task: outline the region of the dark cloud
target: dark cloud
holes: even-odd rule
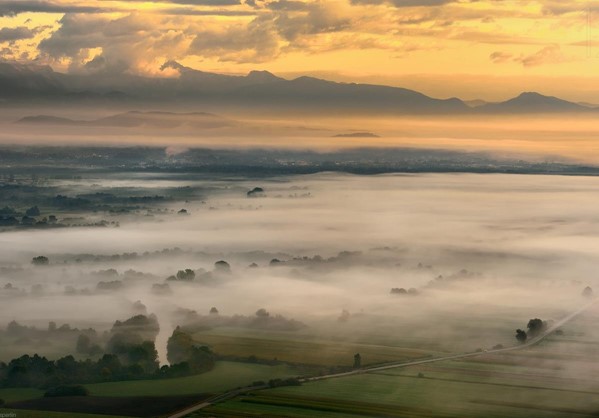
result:
[[[395,7],[401,8],[402,7],[422,7],[439,6],[451,3],[454,3],[458,0],[350,0],[350,3],[356,5],[372,5],[389,4]]]
[[[40,43],[39,48],[41,54],[51,60],[60,60],[68,57],[71,61],[70,71],[94,72],[99,71],[114,73],[121,73],[128,70],[137,71],[141,68],[147,69],[154,58],[161,56],[178,59],[185,50],[182,46],[185,42],[184,27],[174,29],[173,21],[163,16],[151,16],[134,14],[118,18],[111,18],[102,15],[66,14],[60,21],[61,27]],[[91,51],[101,48],[101,55],[93,57]]]
[[[164,2],[172,3],[189,5],[206,6],[226,6],[237,5],[241,4],[241,0],[165,0]]]
[[[168,15],[199,16],[255,16],[258,12],[249,10],[246,11],[242,10],[227,10],[217,9],[205,10],[201,10],[190,8],[172,8],[168,9],[163,9],[157,12],[158,13]]]
[[[99,7],[85,6],[65,5],[39,0],[22,0],[18,1],[0,1],[0,16],[14,16],[21,13],[29,12],[52,13],[100,13],[112,11],[110,10]]]
[[[5,27],[0,29],[0,42],[10,42],[25,39],[29,39],[35,37],[36,31],[24,26],[9,28]]]
[[[199,31],[190,45],[189,53],[193,55],[212,57],[218,57],[221,61],[244,62],[262,62],[277,56],[280,52],[278,32],[274,23],[269,17],[259,17],[246,25],[240,24],[232,24],[227,26]]]

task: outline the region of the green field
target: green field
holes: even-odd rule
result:
[[[302,370],[284,365],[272,366],[232,362],[217,362],[215,368],[209,372],[193,376],[170,379],[111,382],[86,385],[92,395],[99,396],[162,396],[221,392],[238,387],[248,385],[255,381],[294,376],[306,372]]]
[[[5,388],[0,390],[0,399],[2,399],[7,403],[25,400],[36,398],[43,396],[44,391],[38,389],[30,388]]]
[[[371,344],[361,344],[345,342],[323,341],[300,341],[294,335],[285,340],[268,336],[255,337],[248,331],[240,331],[238,335],[221,335],[205,333],[194,334],[194,339],[200,343],[208,345],[219,355],[241,357],[245,358],[252,356],[266,360],[276,360],[299,364],[305,364],[321,366],[352,366],[354,359],[354,354],[360,353],[364,364],[373,364],[427,357],[432,355],[431,351]]]
[[[433,363],[307,383],[299,387],[288,387],[257,391],[211,407],[194,416],[229,417],[295,417],[314,416],[331,418],[365,416],[406,417],[430,416],[441,417],[571,417],[599,416],[599,353],[596,349],[599,342],[599,331],[595,330],[599,317],[599,309],[594,309],[564,326],[564,335],[553,335],[540,344],[527,349],[497,354],[484,354],[479,357]]]
[[[88,414],[60,412],[42,411],[20,410],[0,409],[0,416],[3,414],[16,414],[16,418],[105,418],[108,416],[106,415]],[[111,415],[110,418],[130,418],[127,417]]]

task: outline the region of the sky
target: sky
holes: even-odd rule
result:
[[[0,0],[0,59],[52,65],[53,70],[74,73],[129,73],[160,77],[178,76],[175,68],[161,69],[163,62],[173,60],[197,70],[242,74],[255,69],[264,69],[288,78],[306,74],[335,80],[406,86],[439,97],[480,98],[490,100],[505,99],[520,91],[535,90],[579,101],[599,102],[599,0],[313,0],[158,0],[154,1],[70,0]]]

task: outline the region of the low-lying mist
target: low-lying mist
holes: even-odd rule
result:
[[[581,293],[585,286],[598,286],[595,248],[599,243],[599,219],[595,205],[599,179],[591,177],[456,174],[360,176],[324,173],[315,175],[248,180],[217,177],[205,180],[146,179],[134,176],[117,181],[103,177],[59,182],[64,187],[83,192],[93,184],[97,191],[116,187],[173,187],[194,185],[206,191],[196,199],[163,203],[165,216],[111,214],[120,223],[119,227],[14,230],[0,233],[0,328],[11,321],[45,328],[49,321],[105,330],[116,320],[123,320],[138,312],[137,300],[158,317],[161,331],[156,344],[164,363],[166,340],[190,309],[204,316],[215,306],[221,315],[252,315],[261,308],[305,323],[303,332],[332,339],[361,340],[378,333],[398,344],[416,348],[423,341],[435,341],[438,351],[452,352],[515,343],[514,329],[525,326],[529,318],[557,319],[584,303]],[[194,280],[165,280],[185,268],[193,271]],[[40,255],[49,258],[49,265],[33,265],[31,259]],[[7,360],[13,353],[0,347],[0,360]],[[25,350],[45,351],[43,346],[24,345]],[[230,271],[214,264],[222,259],[228,263]],[[256,186],[263,189],[247,196]]]
[[[592,113],[571,114],[567,113],[518,115],[506,114],[399,116],[348,115],[326,113],[301,115],[296,113],[283,114],[268,112],[257,114],[226,108],[212,108],[204,106],[137,109],[82,106],[78,108],[31,106],[24,108],[6,109],[0,117],[0,144],[75,145],[106,145],[117,146],[130,145],[183,147],[242,148],[259,147],[281,149],[306,149],[326,151],[364,147],[385,148],[402,147],[428,149],[440,149],[464,152],[483,152],[502,157],[516,157],[534,160],[582,161],[588,163],[598,163],[599,151],[595,139],[598,132],[596,120]]]

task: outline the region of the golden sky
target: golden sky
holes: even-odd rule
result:
[[[159,69],[165,61],[172,60],[199,70],[232,73],[245,73],[254,69],[265,69],[282,76],[309,74],[331,79],[396,85],[413,88],[438,97],[458,96],[462,98],[504,99],[524,90],[535,90],[573,100],[599,102],[599,0],[314,0],[178,0],[146,1],[0,0],[0,59],[50,64],[56,71],[94,73],[130,73],[157,76],[177,76],[176,69]]]

